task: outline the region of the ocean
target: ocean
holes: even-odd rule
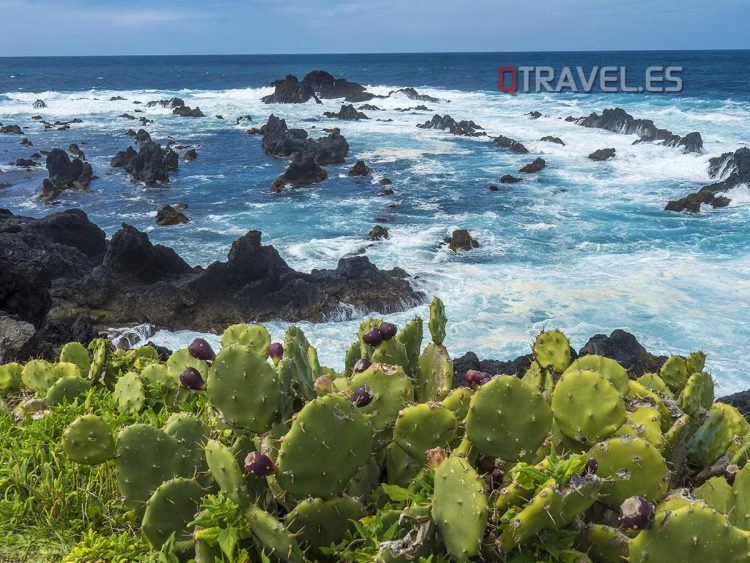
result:
[[[335,268],[338,258],[361,249],[381,268],[404,267],[424,291],[445,300],[449,321],[446,344],[454,358],[471,349],[485,358],[509,359],[526,352],[540,329],[561,328],[577,349],[592,335],[623,327],[654,353],[684,353],[703,348],[720,394],[750,387],[746,358],[750,350],[750,192],[745,185],[732,191],[730,207],[689,215],[664,212],[664,204],[708,184],[707,159],[750,142],[750,51],[681,52],[416,54],[365,55],[0,58],[0,123],[22,125],[34,147],[21,146],[17,135],[0,135],[0,171],[16,178],[16,184],[0,191],[0,207],[37,217],[62,208],[80,207],[111,236],[124,222],[146,231],[153,241],[174,247],[189,263],[205,265],[224,258],[232,240],[256,228],[294,269]],[[683,66],[684,91],[679,94],[502,94],[497,89],[497,67],[511,65],[627,66],[629,75],[640,76],[648,65]],[[271,194],[270,185],[288,163],[263,154],[259,137],[246,134],[249,124],[235,124],[238,116],[251,115],[255,126],[261,126],[272,112],[317,137],[324,127],[339,127],[351,146],[346,165],[328,167],[328,181],[282,195]],[[399,95],[371,101],[383,111],[365,111],[370,120],[344,123],[323,117],[323,111],[337,111],[343,101],[286,105],[261,103],[273,79],[320,69],[360,83],[378,95],[409,86],[442,100],[417,113],[395,111],[422,104]],[[112,156],[132,143],[125,131],[138,125],[118,116],[125,112],[155,120],[146,128],[159,143],[169,138],[198,148],[198,160],[182,164],[167,187],[145,188],[108,166]],[[66,192],[56,207],[37,200],[44,169],[28,173],[6,163],[27,157],[35,150],[79,144],[98,177],[86,192]],[[563,120],[616,106],[681,135],[698,130],[704,138],[705,153],[697,155],[647,143],[633,145],[635,137],[584,128]],[[338,368],[360,320],[335,318],[322,324],[300,323],[325,364]],[[437,113],[477,122],[492,136],[501,134],[523,142],[532,154],[519,156],[480,138],[465,138],[415,127]],[[456,228],[467,228],[482,246],[456,256],[437,244]],[[155,226],[154,215],[164,204],[188,203],[189,224],[167,228]],[[145,102],[177,96],[207,115],[201,119],[174,117],[167,108],[145,108]],[[513,173],[539,155],[547,161],[547,169],[512,186],[498,184],[501,175]],[[197,333],[160,331],[153,340],[172,348],[186,345]],[[67,131],[45,130],[32,115],[61,120],[82,119]],[[375,172],[371,179],[350,179],[346,172],[356,159],[364,159]],[[390,228],[389,240],[368,245],[365,236],[377,222]],[[617,148],[615,160],[593,163],[586,155],[605,146]],[[396,325],[428,312],[425,306],[388,317]],[[378,196],[382,177],[393,179],[394,196]],[[561,137],[566,146],[538,141],[546,134]],[[280,339],[286,323],[272,322],[272,334]],[[545,115],[535,121],[524,115],[532,110]],[[35,99],[44,99],[47,109],[33,109]]]

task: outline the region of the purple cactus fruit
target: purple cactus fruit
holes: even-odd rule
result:
[[[369,346],[378,346],[382,341],[382,336],[378,328],[373,328],[367,332],[362,336],[362,340]]]
[[[333,393],[335,390],[332,380],[326,376],[320,376],[315,380],[314,385],[314,389],[317,394],[321,396]]]
[[[205,387],[205,382],[199,371],[193,367],[189,367],[184,370],[180,376],[180,382],[184,387],[195,390],[203,390]]]
[[[274,365],[279,365],[278,364],[283,356],[284,351],[283,344],[276,342],[269,345],[268,352],[269,357],[274,361]]]
[[[620,514],[619,519],[622,527],[626,529],[635,530],[643,530],[651,527],[654,521],[655,513],[655,506],[642,497],[636,495],[625,500],[620,507]]]
[[[271,475],[275,472],[276,467],[272,459],[265,454],[258,452],[250,452],[246,457],[244,461],[244,468],[247,473],[259,477],[265,477]]]
[[[436,469],[447,459],[448,455],[445,449],[440,447],[436,447],[427,451],[427,458],[428,464],[431,468]]]
[[[465,377],[466,384],[470,387],[477,387],[481,384],[482,376],[482,372],[475,370],[467,370]]]
[[[215,353],[209,343],[204,338],[197,338],[188,346],[188,352],[190,356],[197,359],[207,361],[212,361],[215,357]]]
[[[504,475],[503,471],[499,468],[495,467],[494,469],[487,474],[485,478],[490,491],[494,491],[500,488],[502,485]]]
[[[356,373],[361,373],[368,369],[372,364],[370,360],[366,358],[362,358],[355,363],[352,370]]]
[[[596,475],[598,468],[598,463],[596,459],[592,457],[589,457],[581,473],[582,476],[591,475]]]
[[[481,378],[479,384],[480,386],[484,385],[490,381],[491,381],[492,377],[492,376],[484,372],[481,372]]]
[[[396,336],[397,332],[397,328],[396,325],[386,322],[382,322],[378,328],[383,340],[389,340]]]
[[[364,407],[370,404],[373,399],[373,395],[371,389],[366,385],[361,385],[354,390],[350,397],[350,401],[358,407]]]
[[[722,474],[729,485],[731,486],[734,484],[735,478],[740,469],[737,464],[729,464],[724,470]]]

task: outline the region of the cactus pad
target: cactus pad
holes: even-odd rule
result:
[[[50,363],[44,360],[31,360],[24,367],[22,373],[22,380],[24,385],[41,396],[45,396],[47,391],[58,378],[54,370],[54,366]]]
[[[709,466],[727,452],[730,447],[737,441],[741,441],[748,433],[750,426],[743,416],[732,406],[722,403],[714,403],[702,425],[694,432],[687,441],[688,453],[691,458],[705,467]]]
[[[435,470],[432,516],[449,554],[459,561],[464,561],[476,556],[479,552],[488,516],[488,501],[483,482],[465,458],[452,455]]]
[[[79,417],[64,430],[62,438],[62,448],[69,459],[78,463],[90,465],[96,465],[111,459],[115,454],[115,444],[111,429],[101,418],[95,415],[85,415]]]
[[[572,371],[564,374],[558,382],[553,392],[551,405],[555,420],[563,434],[581,443],[592,444],[613,434],[627,420],[623,401],[619,393],[605,377],[593,371]]]
[[[371,423],[362,412],[343,396],[327,395],[307,403],[295,418],[288,433],[284,436],[277,459],[277,480],[283,489],[290,493],[301,496],[328,497],[335,495],[346,488],[348,482],[356,472],[367,460],[370,454],[373,436]]]
[[[670,356],[663,365],[660,371],[661,377],[673,391],[678,392],[683,389],[689,377],[687,361],[683,356]]]
[[[107,376],[107,363],[110,355],[111,349],[109,342],[105,339],[101,338],[97,338],[90,342],[88,348],[91,353],[92,359],[88,375],[89,380],[93,383],[109,384],[110,382]]]
[[[569,341],[561,331],[554,330],[540,333],[532,346],[533,355],[538,364],[543,368],[550,368],[558,373],[562,373],[569,367],[571,359],[570,346]]]
[[[117,403],[118,409],[122,413],[135,414],[139,412],[144,408],[146,401],[146,396],[144,386],[138,374],[133,372],[128,372],[117,380],[114,387],[113,396]]]
[[[395,338],[399,342],[404,346],[408,362],[408,374],[413,377],[417,371],[423,337],[423,322],[421,318],[417,316],[406,324],[398,333]]]
[[[597,475],[605,480],[602,490],[601,501],[617,510],[624,500],[632,496],[641,496],[654,503],[667,491],[669,474],[665,460],[657,449],[645,440],[628,436],[611,438],[594,446],[589,455],[597,460],[598,466]]]
[[[205,493],[202,487],[194,480],[183,478],[175,478],[162,483],[147,501],[142,524],[143,533],[149,542],[155,549],[159,549],[170,537],[174,532],[176,542],[192,539],[192,530],[187,527],[198,511],[200,500]]]
[[[0,366],[0,396],[4,396],[16,392],[20,389],[22,378],[23,366],[17,363],[10,363],[5,365]]]
[[[319,558],[319,549],[334,544],[338,544],[346,532],[354,528],[353,522],[363,517],[365,512],[363,506],[355,499],[348,497],[341,497],[328,500],[318,499],[308,499],[301,502],[285,517],[287,529],[294,534],[301,544],[312,549],[312,554]]]
[[[418,360],[417,375],[415,387],[416,399],[421,402],[440,400],[444,399],[451,390],[453,377],[453,364],[446,348],[442,346],[431,343],[426,346],[424,351]]]
[[[706,505],[723,514],[730,514],[733,510],[734,505],[733,488],[727,482],[723,475],[709,479],[693,491],[693,496],[704,501]]]
[[[594,371],[607,378],[612,385],[616,388],[621,395],[627,394],[629,389],[627,371],[615,360],[597,355],[586,355],[577,359],[569,366],[568,370],[589,370]]]
[[[205,448],[205,458],[212,476],[223,492],[234,502],[241,507],[245,508],[249,506],[250,502],[247,485],[246,478],[239,466],[231,450],[226,446],[215,440],[209,440]]]
[[[210,434],[209,428],[197,417],[188,413],[181,412],[172,414],[166,422],[164,428],[165,433],[177,440],[187,453],[186,464],[188,475],[198,480],[199,484],[206,486],[210,484],[211,480],[204,451],[204,446]]]
[[[48,406],[54,406],[66,403],[73,403],[76,399],[85,395],[90,390],[91,386],[88,380],[78,376],[67,376],[59,379],[50,387],[47,393],[46,399]]]
[[[360,409],[364,414],[372,415],[372,423],[374,430],[382,430],[392,422],[403,407],[414,400],[414,391],[412,383],[406,375],[402,368],[378,364],[374,364],[360,374],[355,374],[351,381],[350,388],[355,389],[363,385],[369,387],[373,396],[372,403]]]
[[[695,416],[702,412],[710,409],[714,401],[714,384],[710,375],[704,372],[694,372],[688,379],[684,388],[680,394],[678,403],[683,412],[692,416]]]
[[[228,327],[224,332],[221,339],[221,347],[225,348],[232,345],[238,344],[250,348],[254,354],[265,359],[268,355],[268,348],[271,343],[271,339],[270,335],[265,327],[261,325],[254,325],[239,324]]]
[[[430,306],[430,317],[428,325],[432,340],[432,342],[438,346],[442,346],[446,335],[446,329],[447,319],[443,302],[438,297],[434,297]]]
[[[535,451],[542,443],[550,432],[552,420],[552,413],[542,394],[524,383],[515,376],[497,376],[477,390],[472,399],[466,422],[466,436],[483,454],[509,461],[516,461],[525,455]]]
[[[72,342],[64,345],[61,351],[59,360],[62,362],[67,362],[75,364],[79,368],[80,376],[87,377],[90,371],[91,361],[88,350],[81,344],[77,342]]]
[[[652,373],[646,373],[638,378],[637,382],[649,389],[655,392],[660,393],[668,397],[673,397],[672,391],[662,378],[658,374]]]
[[[277,373],[266,360],[251,352],[249,348],[239,345],[233,345],[221,350],[217,355],[208,373],[206,392],[211,403],[220,410],[224,419],[227,423],[258,432],[264,432],[271,427],[280,408],[281,394]]]
[[[746,465],[736,474],[734,483],[732,487],[732,494],[730,519],[734,525],[746,531],[750,531],[750,465]]]
[[[457,426],[457,420],[454,412],[439,403],[421,403],[407,407],[401,411],[397,417],[393,433],[393,439],[402,449],[415,459],[420,461],[424,460],[428,450],[437,447],[447,447],[455,437]]]
[[[279,559],[288,563],[304,563],[305,559],[294,535],[284,527],[285,526],[270,514],[255,506],[251,506],[247,509],[245,516],[250,525],[253,535],[264,551],[268,550],[268,554],[274,559]]]
[[[469,387],[457,387],[450,392],[442,402],[444,406],[452,410],[455,414],[458,421],[461,422],[465,419],[468,414],[470,405],[474,392]]]

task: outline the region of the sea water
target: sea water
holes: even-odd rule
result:
[[[439,295],[445,302],[449,320],[446,344],[454,357],[472,349],[481,357],[508,359],[525,352],[540,329],[562,328],[577,349],[592,335],[622,328],[631,332],[653,353],[686,353],[699,348],[709,353],[707,365],[722,392],[748,388],[750,345],[750,192],[746,186],[733,190],[729,207],[690,215],[665,212],[664,204],[708,184],[707,159],[749,143],[750,131],[750,52],[707,52],[470,54],[31,58],[0,58],[0,123],[21,125],[34,147],[21,147],[19,135],[0,135],[0,170],[22,179],[0,193],[0,206],[31,217],[78,206],[110,236],[125,222],[147,232],[153,241],[171,246],[193,265],[224,259],[232,240],[256,228],[294,269],[334,268],[341,256],[362,250],[379,268],[404,267],[428,295]],[[505,65],[594,66],[625,65],[633,77],[651,64],[683,66],[684,91],[679,94],[501,94],[497,88],[497,67]],[[339,127],[351,146],[346,165],[328,166],[328,181],[281,195],[270,193],[271,184],[288,163],[263,154],[259,137],[246,134],[250,124],[236,124],[236,117],[249,114],[257,127],[272,113],[318,137],[324,127]],[[348,123],[323,117],[323,111],[338,111],[342,100],[283,105],[261,103],[274,79],[317,69],[359,82],[378,95],[409,86],[442,100],[436,103],[413,101],[401,95],[370,101],[383,111],[365,111],[370,120]],[[198,148],[198,159],[181,165],[168,186],[147,188],[108,166],[113,155],[133,142],[125,133],[139,124],[117,116],[124,113],[155,120],[145,128],[162,144],[167,138]],[[37,200],[45,169],[28,174],[6,164],[38,150],[78,143],[98,177],[86,192],[66,192],[55,207]],[[646,143],[633,145],[636,138],[578,126],[563,119],[617,106],[681,135],[698,130],[704,138],[705,153],[698,155]],[[300,323],[325,364],[339,368],[360,319],[346,320],[344,313],[326,323]],[[492,137],[501,134],[525,143],[531,154],[518,155],[493,145],[488,138],[464,138],[415,127],[437,113],[477,122]],[[155,226],[154,215],[164,204],[188,203],[189,224],[167,228]],[[456,255],[437,244],[455,228],[467,228],[482,246]],[[206,118],[182,118],[161,107],[147,108],[145,102],[177,96],[202,110]],[[547,169],[514,185],[499,185],[501,175],[515,173],[538,155],[547,161]],[[174,348],[186,345],[197,333],[158,331],[155,342]],[[30,118],[38,113],[48,120],[82,118],[67,131],[49,130]],[[361,158],[375,171],[371,179],[349,179],[347,169]],[[365,235],[377,222],[390,228],[390,239],[369,245]],[[592,162],[586,155],[606,146],[616,148],[617,156],[609,162]],[[428,312],[424,306],[388,317],[396,325]],[[379,196],[379,179],[393,179],[394,196]],[[274,338],[281,338],[287,323],[270,322]],[[561,137],[566,146],[538,141],[546,134]],[[430,112],[395,111],[424,104]],[[35,99],[44,99],[47,109],[32,109]],[[545,116],[534,121],[524,114],[537,110]]]

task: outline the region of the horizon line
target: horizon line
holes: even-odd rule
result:
[[[343,52],[321,52],[299,53],[287,52],[283,53],[151,53],[147,54],[139,53],[112,54],[100,55],[93,54],[71,55],[6,55],[0,56],[0,60],[26,58],[49,58],[53,59],[70,58],[85,58],[89,57],[106,58],[129,57],[231,57],[254,56],[349,56],[372,55],[444,55],[499,54],[540,54],[553,53],[557,54],[568,53],[668,53],[691,52],[741,52],[750,51],[750,48],[698,48],[694,49],[620,49],[598,50],[535,50],[513,51],[385,51],[381,52],[367,51]]]

